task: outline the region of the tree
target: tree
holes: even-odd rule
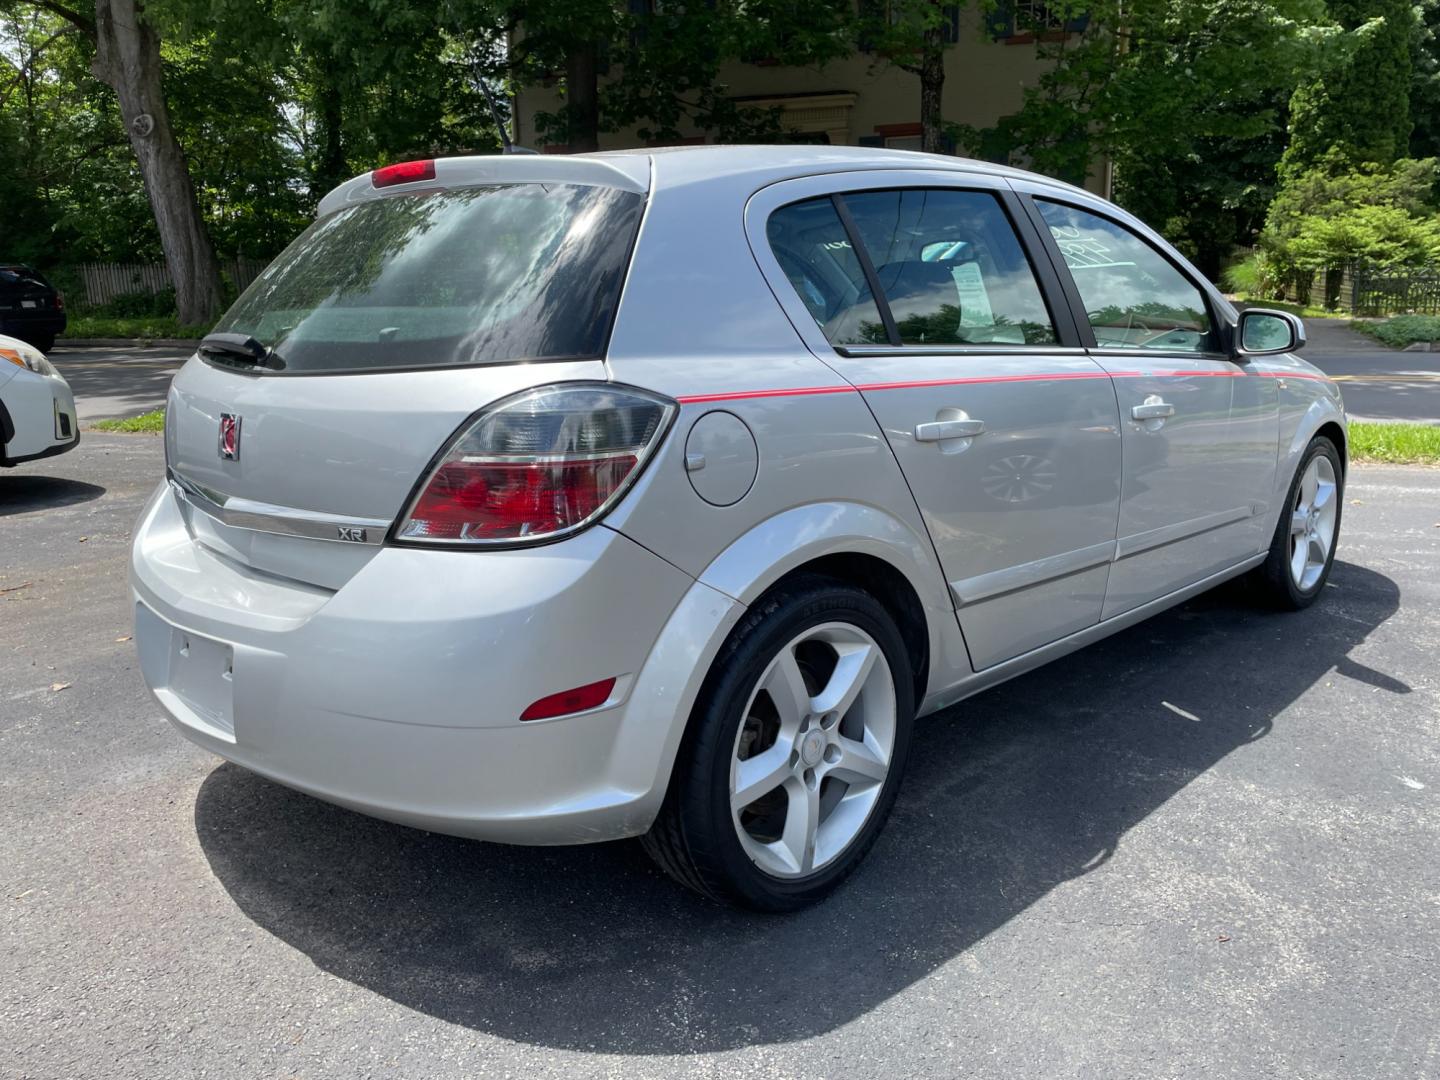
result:
[[[1316,270],[1339,271],[1344,265],[1356,262],[1382,268],[1440,266],[1440,221],[1432,199],[1439,170],[1435,159],[1402,159],[1389,165],[1368,164],[1349,171],[1344,166],[1346,148],[1338,145],[1316,166],[1290,178],[1274,200],[1258,242],[1280,278],[1294,282],[1298,294],[1305,295],[1310,278]],[[1340,276],[1338,271],[1327,274],[1327,302],[1333,307]]]
[[[159,33],[138,0],[96,0],[93,14],[50,0],[7,0],[7,8],[19,5],[39,7],[66,20],[93,45],[93,74],[114,91],[146,190],[169,271],[176,288],[177,308],[181,322],[196,324],[210,323],[219,313],[221,294],[218,266],[195,195],[186,158],[175,135],[163,88]]]
[[[1410,98],[1414,69],[1412,46],[1419,33],[1410,0],[1329,0],[1329,14],[1353,39],[1349,48],[1331,53],[1316,76],[1297,88],[1291,102],[1290,142],[1281,164],[1282,178],[1304,171],[1326,157],[1354,167],[1366,162],[1389,163],[1407,154],[1412,127]]]
[[[1035,33],[1035,51],[1050,66],[1034,86],[1025,88],[1023,108],[987,129],[950,127],[966,150],[992,160],[1015,160],[1039,171],[1078,183],[1103,159],[1111,162],[1118,201],[1158,224],[1210,274],[1217,275],[1221,256],[1258,227],[1274,187],[1274,165],[1283,148],[1286,100],[1324,42],[1331,37],[1322,0],[1105,0],[1076,3],[1048,5],[1051,24],[1070,27],[1069,33]]]
[[[945,77],[945,49],[951,41],[952,14],[954,7],[939,0],[889,0],[885,2],[866,2],[862,0],[861,31],[867,47],[881,60],[918,77],[922,150],[931,153],[945,153],[949,141],[943,118],[942,100]]]

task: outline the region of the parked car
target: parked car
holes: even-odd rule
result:
[[[0,333],[19,338],[48,353],[53,346],[56,336],[64,331],[66,324],[63,296],[39,273],[26,265],[15,263],[0,263]]]
[[[248,289],[173,381],[165,430],[167,473],[137,525],[131,572],[142,674],[181,733],[226,759],[338,805],[426,829],[518,844],[574,844],[636,835],[677,879],[710,897],[765,910],[793,909],[826,894],[860,862],[890,812],[916,727],[913,722],[1246,572],[1280,608],[1304,608],[1321,594],[1335,553],[1345,479],[1346,423],[1337,387],[1298,356],[1303,326],[1285,312],[1237,311],[1168,244],[1128,213],[1076,187],[1000,166],[903,152],[817,147],[714,148],[556,157],[461,158],[394,165],[348,181],[321,201],[317,221]]]
[[[0,336],[0,467],[10,467],[24,462],[67,452],[79,443],[79,427],[72,393],[68,384],[36,347],[16,338]]]

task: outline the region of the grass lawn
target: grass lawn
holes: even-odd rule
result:
[[[134,417],[119,419],[107,419],[96,421],[92,426],[97,430],[111,432],[144,433],[162,433],[164,426],[164,410],[156,410]]]
[[[182,326],[174,316],[157,316],[126,318],[107,318],[78,315],[72,315],[68,320],[67,329],[60,339],[110,338],[150,340],[164,338],[201,339],[208,331],[207,327]]]
[[[1349,426],[1351,459],[1358,462],[1378,462],[1396,464],[1440,464],[1440,426],[1409,423],[1355,422]]]

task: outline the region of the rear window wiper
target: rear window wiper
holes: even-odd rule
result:
[[[285,363],[281,356],[252,336],[242,334],[221,332],[209,334],[202,339],[199,345],[200,351],[231,363],[241,363],[278,370],[284,369]]]

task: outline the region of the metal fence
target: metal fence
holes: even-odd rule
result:
[[[1409,313],[1440,315],[1440,272],[1405,274],[1385,274],[1358,268],[1350,276],[1348,295],[1350,313],[1375,316]]]
[[[75,268],[83,283],[86,303],[93,306],[104,304],[119,296],[135,294],[157,294],[172,288],[173,284],[166,264],[162,263],[85,263]],[[267,264],[265,260],[238,257],[220,260],[220,270],[233,284],[237,290],[243,290],[261,273]]]

